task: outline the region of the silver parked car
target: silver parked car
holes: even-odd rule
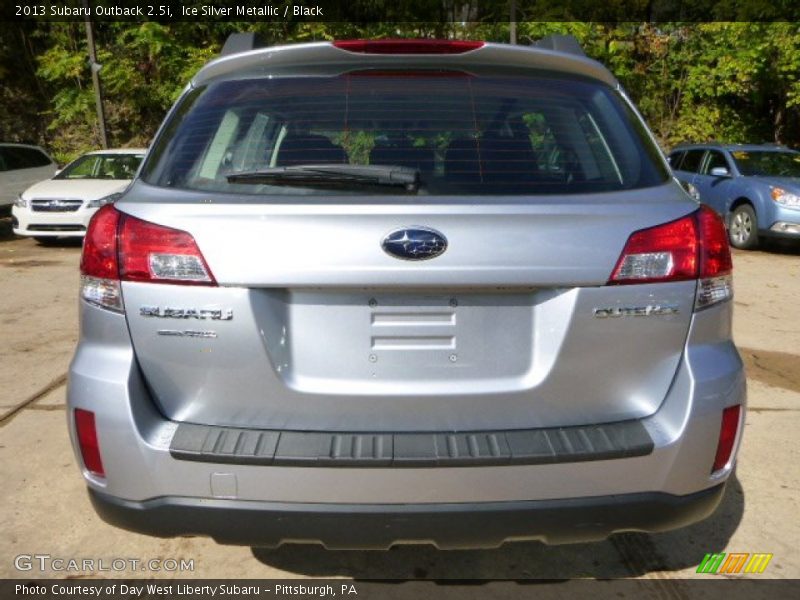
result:
[[[662,531],[698,521],[714,511],[733,469],[744,416],[746,378],[731,336],[731,260],[723,222],[689,197],[675,180],[644,123],[610,72],[559,37],[528,48],[464,41],[321,42],[227,54],[201,69],[166,119],[139,173],[120,200],[97,211],[86,235],[81,266],[81,335],[69,377],[69,427],[92,501],[100,517],[123,528],[160,536],[202,534],[225,543],[273,546],[286,542],[320,542],[329,548],[386,548],[397,542],[430,542],[443,548],[496,546],[507,540],[539,539],[552,543],[601,539],[617,531]]]
[[[0,217],[8,216],[11,212],[12,207],[24,190],[37,182],[51,178],[57,171],[58,167],[54,160],[40,147],[25,144],[7,143],[0,143]]]

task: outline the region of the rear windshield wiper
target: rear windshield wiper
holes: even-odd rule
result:
[[[362,187],[398,187],[409,193],[416,193],[420,185],[420,177],[419,170],[408,167],[393,165],[311,164],[280,167],[271,167],[260,170],[235,173],[227,175],[227,182],[237,184],[270,185],[275,184],[308,187],[330,187],[339,188]]]

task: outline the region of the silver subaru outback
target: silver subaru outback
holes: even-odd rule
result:
[[[732,472],[745,414],[745,376],[731,336],[731,259],[722,220],[690,198],[673,177],[650,132],[610,72],[563,38],[547,38],[534,48],[465,41],[339,41],[227,52],[199,71],[168,115],[136,179],[118,203],[100,209],[88,227],[81,263],[81,334],[69,376],[69,428],[93,505],[103,519],[122,528],[158,536],[207,535],[221,542],[270,547],[289,542],[320,543],[330,548],[387,548],[396,543],[432,543],[442,548],[495,547],[508,540],[537,539],[552,543],[598,540],[619,531],[657,532],[687,525],[713,513]]]

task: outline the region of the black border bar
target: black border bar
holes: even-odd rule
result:
[[[311,22],[372,23],[505,23],[512,21],[558,22],[583,21],[612,23],[631,22],[800,21],[800,4],[795,0],[618,0],[600,3],[596,0],[181,0],[139,0],[132,2],[120,0],[9,0],[4,2],[0,19],[6,21],[64,21],[83,22],[86,18],[85,5],[92,21],[199,21],[280,24]]]

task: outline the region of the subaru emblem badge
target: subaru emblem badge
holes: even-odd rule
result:
[[[404,260],[425,260],[432,259],[444,253],[448,245],[446,238],[439,232],[431,228],[419,226],[412,226],[393,230],[382,240],[382,248],[388,254],[396,258]]]

